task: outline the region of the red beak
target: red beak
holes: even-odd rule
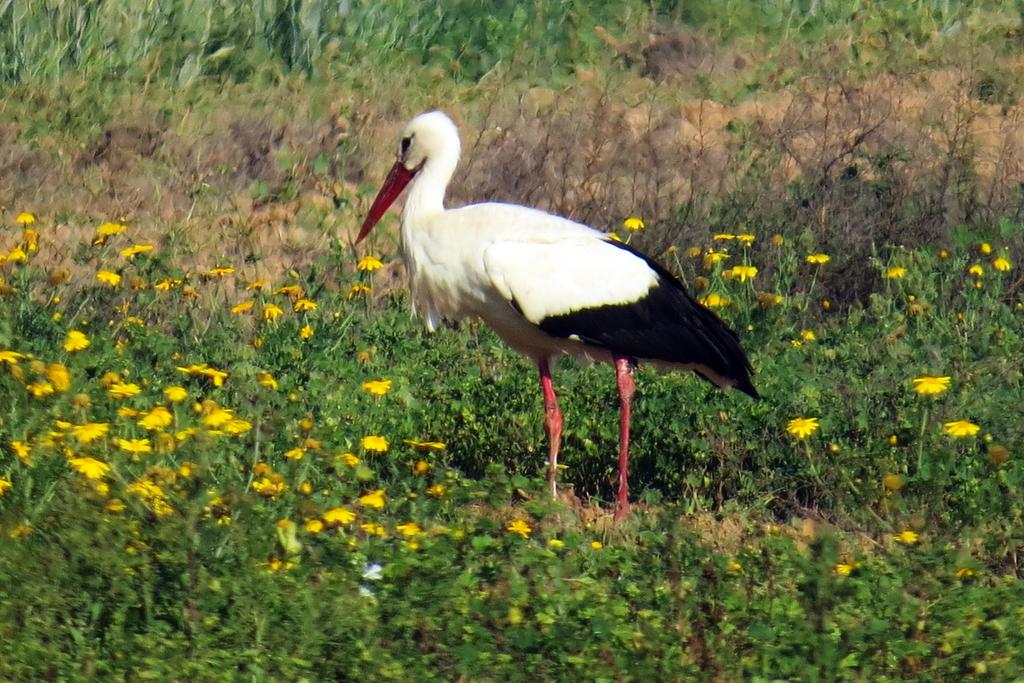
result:
[[[362,241],[370,232],[391,205],[415,175],[419,168],[408,170],[400,159],[393,165],[374,201],[355,241],[356,245]]]

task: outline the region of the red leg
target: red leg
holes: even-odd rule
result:
[[[619,486],[615,514],[615,520],[623,520],[628,514],[629,509],[628,496],[628,457],[631,404],[635,391],[635,385],[632,375],[632,364],[629,358],[615,354],[613,358],[620,401],[620,439],[619,462]]]
[[[562,416],[559,409],[551,378],[549,360],[545,358],[538,362],[538,366],[545,410],[545,427],[549,443],[549,455],[548,478],[551,496],[554,498],[557,494],[556,480],[557,476],[557,462],[560,444],[562,425]]]

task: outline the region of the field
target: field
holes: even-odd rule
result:
[[[75,6],[32,0],[0,6],[0,481],[0,680],[1019,680],[1024,674],[1024,274],[1024,10],[996,2],[650,2],[568,3],[84,2]],[[495,198],[542,207],[606,230],[657,258],[741,334],[762,400],[715,390],[694,377],[640,368],[634,407],[630,519],[612,522],[618,424],[613,370],[560,360],[554,378],[566,419],[558,500],[546,497],[543,413],[535,368],[471,321],[427,334],[410,314],[393,210],[366,245],[351,243],[410,116],[437,106],[460,122],[465,155],[450,192],[452,204]]]

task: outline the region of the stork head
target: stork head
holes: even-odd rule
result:
[[[396,161],[387,176],[373,203],[356,239],[357,244],[364,239],[412,179],[430,163],[434,165],[446,159],[447,175],[442,179],[446,184],[458,160],[460,145],[457,128],[447,115],[439,111],[429,111],[417,116],[408,123],[403,132]]]

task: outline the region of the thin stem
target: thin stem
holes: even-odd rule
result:
[[[923,467],[923,443],[929,417],[929,405],[924,408],[918,439],[917,458],[917,470],[919,474],[922,471]]]

